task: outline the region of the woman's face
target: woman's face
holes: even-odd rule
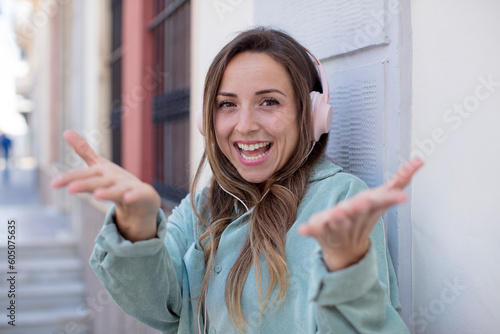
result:
[[[277,171],[282,168],[292,155],[298,143],[297,108],[295,97],[295,93],[286,70],[282,65],[265,53],[244,52],[236,55],[228,64],[224,73],[217,96],[214,117],[215,128],[217,143],[221,150],[246,181],[254,183],[260,183],[264,182]]]

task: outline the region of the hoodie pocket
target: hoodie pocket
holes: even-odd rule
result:
[[[200,293],[205,271],[204,258],[204,254],[202,250],[197,249],[196,244],[193,242],[184,256],[184,262],[186,267],[188,286],[189,284],[189,290],[190,298],[197,298]]]

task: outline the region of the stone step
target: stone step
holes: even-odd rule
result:
[[[77,280],[81,279],[82,275],[82,271],[83,261],[77,257],[63,257],[59,258],[51,258],[29,259],[23,260],[16,263],[15,271],[17,272],[16,278],[21,285],[30,284],[36,282],[55,282],[62,283],[66,281]],[[8,285],[8,282],[2,278],[7,275],[7,266],[6,261],[0,261],[0,268],[6,268],[6,269],[1,271],[0,287]]]
[[[12,169],[10,184],[3,184],[0,177],[0,306],[3,310],[0,314],[0,334],[91,334],[93,312],[85,305],[86,291],[83,280],[83,266],[88,264],[88,259],[82,260],[78,252],[78,236],[74,235],[69,215],[56,207],[44,205],[38,198],[36,186],[37,182],[38,170],[24,171]],[[11,300],[7,295],[9,288],[7,271],[16,271],[16,299],[15,327],[8,325],[7,308]],[[5,223],[11,219],[15,219],[16,255],[14,270],[10,270],[7,257],[7,239],[9,231]]]
[[[67,239],[65,240],[42,240],[20,241],[15,244],[16,263],[18,259],[20,261],[26,259],[33,259],[55,257],[77,256],[77,246],[75,240],[71,239]],[[0,255],[7,254],[8,248],[2,241],[0,248]]]
[[[0,333],[5,334],[67,334],[67,333],[90,334],[91,312],[87,309],[69,309],[65,308],[30,311],[24,311],[20,308],[16,313],[15,327],[8,324],[9,318],[7,317],[0,322]]]
[[[73,236],[71,227],[70,216],[60,211],[56,207],[39,204],[30,205],[18,204],[4,205],[0,202],[0,221],[5,222],[15,219],[14,230],[8,230],[7,227],[0,229],[0,245],[6,245],[6,237],[9,232],[15,233],[17,243],[25,241],[27,242],[40,239],[49,240],[62,240],[71,239]]]
[[[78,323],[69,323],[68,325],[60,326],[47,326],[25,327],[20,327],[16,326],[15,328],[7,329],[1,329],[1,334],[70,334],[92,334],[90,329],[90,325]]]
[[[84,298],[85,294],[85,286],[83,282],[76,281],[74,282],[66,282],[62,284],[58,282],[41,284],[16,285],[15,298],[16,306],[23,311],[29,311],[39,309],[62,308],[78,310],[77,309],[85,308]],[[0,295],[0,305],[9,305],[10,301],[6,292]]]

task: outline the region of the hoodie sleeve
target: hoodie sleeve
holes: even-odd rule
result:
[[[166,333],[177,333],[182,305],[183,257],[187,251],[190,232],[189,227],[191,220],[191,206],[188,199],[184,199],[171,215],[168,222],[161,208],[157,216],[157,237],[152,239],[140,241],[134,243],[124,238],[119,232],[115,223],[115,205],[111,208],[105,219],[104,225],[97,237],[95,247],[90,259],[90,264],[106,290],[124,312],[152,327]]]
[[[410,333],[399,313],[401,309],[393,266],[387,249],[382,218],[380,218],[370,234],[371,244],[368,252],[359,262],[341,270],[329,273],[323,261],[323,255],[321,249],[316,252],[312,278],[314,286],[313,302],[316,306],[317,325],[319,333]],[[367,189],[366,184],[352,175],[348,190],[340,200],[349,198],[362,191]]]

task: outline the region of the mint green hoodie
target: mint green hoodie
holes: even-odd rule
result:
[[[308,191],[298,208],[296,221],[287,234],[286,247],[286,259],[290,274],[289,291],[286,300],[276,309],[274,304],[265,310],[259,325],[259,307],[254,268],[250,269],[242,294],[242,309],[247,321],[246,333],[305,333],[410,333],[399,315],[400,308],[396,280],[386,244],[382,218],[378,221],[371,234],[371,245],[368,253],[356,264],[335,272],[328,272],[323,262],[321,249],[315,239],[302,236],[297,233],[297,227],[315,213],[333,206],[337,203],[367,189],[366,183],[351,174],[341,172],[342,168],[323,158],[315,167],[311,175]],[[167,220],[161,209],[157,215],[158,238],[132,243],[120,235],[114,222],[114,205],[108,213],[102,229],[97,238],[90,264],[106,289],[123,311],[152,327],[166,333],[199,333],[198,322],[203,332],[205,307],[198,320],[197,300],[191,300],[199,295],[204,273],[204,255],[198,243],[197,219],[192,210],[188,195],[178,206]],[[248,234],[250,210],[231,223],[223,233],[216,256],[206,298],[206,333],[239,333],[231,321],[224,299],[225,283],[229,272],[233,265]],[[266,262],[262,256],[261,262],[264,297],[267,289]],[[204,191],[196,195],[197,208],[205,198]]]

